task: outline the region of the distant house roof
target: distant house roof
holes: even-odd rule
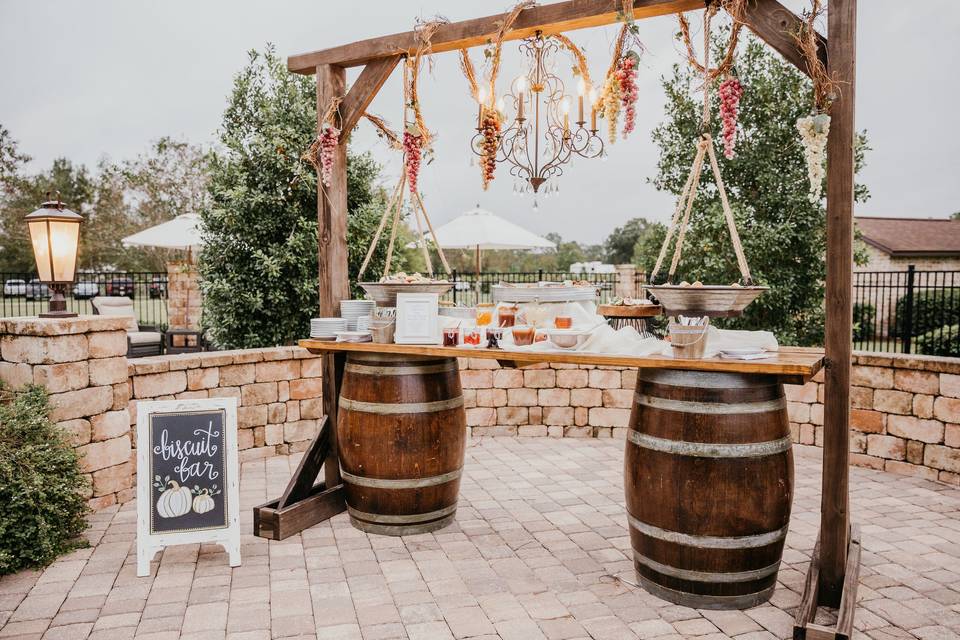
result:
[[[854,219],[862,238],[868,244],[893,257],[951,257],[960,256],[960,220],[944,219],[858,217]]]

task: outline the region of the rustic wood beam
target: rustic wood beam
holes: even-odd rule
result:
[[[799,33],[802,23],[801,18],[785,7],[777,0],[749,0],[746,5],[746,14],[745,19],[748,27],[758,36],[779,53],[789,62],[809,76],[810,74],[804,57],[798,46],[795,35]],[[826,38],[818,33],[816,37],[818,42],[818,55],[823,63],[827,64],[828,55]]]
[[[611,24],[617,21],[616,3],[611,0],[567,0],[560,2],[533,7],[521,12],[505,40],[515,40],[529,37],[539,30],[548,35],[556,33]],[[324,64],[334,64],[346,67],[358,66],[376,59],[394,55],[415,53],[418,43],[415,31],[409,31],[288,57],[288,70],[307,75],[312,74],[317,66]],[[507,14],[503,13],[439,26],[431,40],[433,52],[444,52],[486,44],[492,34],[496,32]],[[634,0],[634,18],[646,18],[705,8],[704,0]]]
[[[403,56],[399,54],[379,59],[367,63],[360,75],[351,87],[340,106],[341,120],[341,130],[346,133],[352,130],[399,62]]]
[[[838,96],[831,107],[831,121],[827,149],[827,225],[825,324],[825,352],[827,363],[825,370],[824,427],[820,541],[821,545],[819,599],[821,605],[839,607],[843,589],[850,529],[849,506],[849,431],[852,342],[852,291],[854,174],[856,47],[856,0],[831,0],[828,7],[829,61],[828,73],[838,82]]]

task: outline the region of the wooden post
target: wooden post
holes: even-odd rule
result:
[[[819,600],[821,605],[839,607],[843,589],[850,531],[848,483],[851,357],[852,353],[852,309],[851,300],[853,249],[854,150],[855,121],[856,0],[830,0],[828,7],[828,72],[839,82],[839,94],[832,107],[828,145],[826,287],[826,326],[825,345],[827,364],[825,371],[824,428],[819,575]]]
[[[334,156],[332,177],[329,186],[324,186],[318,178],[318,246],[319,312],[321,317],[334,317],[340,315],[339,304],[341,300],[350,298],[347,252],[347,179],[346,166],[347,158],[346,131],[344,131]],[[323,407],[331,432],[330,443],[324,466],[325,485],[330,488],[341,484],[336,435],[336,413],[339,388],[338,364],[334,355],[324,355],[322,368],[323,384]],[[343,97],[345,92],[345,69],[340,66],[325,64],[316,67],[318,134],[324,125],[320,120],[332,99]]]

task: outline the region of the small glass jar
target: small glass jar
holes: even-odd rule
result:
[[[572,317],[567,315],[559,315],[554,318],[554,326],[559,329],[568,329],[572,328]]]
[[[475,326],[473,327],[467,327],[463,329],[463,344],[476,347],[480,345],[481,339],[481,329]]]
[[[501,306],[498,310],[498,327],[505,328],[513,327],[516,322],[516,317],[517,307],[513,306]]]
[[[531,326],[513,326],[512,331],[513,339],[515,346],[527,346],[533,344],[535,336],[535,329]]]
[[[494,307],[494,303],[478,303],[476,307],[476,312],[475,317],[477,326],[487,326],[491,324],[493,319]]]
[[[459,336],[460,332],[459,327],[453,326],[455,327],[447,327],[443,329],[443,346],[448,347],[456,347],[459,343]]]

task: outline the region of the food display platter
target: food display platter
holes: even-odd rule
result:
[[[453,282],[416,282],[412,283],[394,282],[359,282],[359,286],[363,288],[369,297],[375,301],[379,307],[396,307],[398,293],[436,293],[442,296],[454,287]]]
[[[596,286],[576,286],[572,285],[546,286],[512,286],[501,284],[491,286],[493,302],[521,303],[528,302],[575,302],[586,301],[595,302],[599,297],[599,292]]]
[[[659,300],[665,315],[705,316],[712,317],[734,317],[742,315],[744,309],[761,294],[770,288],[765,286],[731,286],[709,285],[695,286],[685,285],[652,285],[645,288]]]
[[[625,305],[603,304],[598,306],[597,313],[607,318],[646,318],[659,316],[664,312],[660,305],[653,304],[637,305]]]

